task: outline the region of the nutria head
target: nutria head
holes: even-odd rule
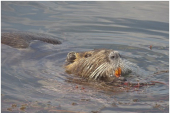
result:
[[[95,80],[112,81],[116,79],[121,78],[120,76],[122,76],[125,74],[130,72],[131,71],[130,68],[126,68],[128,67],[125,62],[121,57],[118,51],[103,49],[98,49],[100,50],[95,50],[83,52],[72,52],[68,53],[65,66],[66,72],[72,74],[81,76],[87,78]]]

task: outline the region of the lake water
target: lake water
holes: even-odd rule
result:
[[[59,113],[68,113],[72,112],[75,113],[79,112],[84,113],[88,112],[99,113],[97,112],[106,113],[144,113],[142,112],[167,113],[169,112],[169,2],[61,2],[9,2],[3,1],[1,4],[1,29],[4,30],[30,32],[47,34],[59,37],[58,39],[62,41],[62,45],[53,45],[38,41],[33,41],[28,49],[18,49],[10,47],[6,45],[1,44],[1,108],[3,113],[13,112],[42,113],[50,112]],[[101,91],[89,86],[85,85],[67,82],[68,77],[72,77],[75,76],[66,74],[63,68],[64,62],[68,52],[73,51],[86,51],[95,49],[102,48],[111,49],[119,51],[122,55],[126,56],[128,60],[138,65],[142,71],[140,74],[140,79],[146,82],[153,81],[158,81],[165,84],[157,84],[153,86],[148,86],[137,89],[134,88],[134,91],[114,92]],[[162,71],[168,71],[157,74],[153,74],[156,72],[160,72]],[[151,45],[153,49],[149,49]]]

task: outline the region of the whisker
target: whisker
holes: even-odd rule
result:
[[[94,78],[94,76],[98,73],[99,69],[100,69],[106,64],[104,63],[100,65],[90,76],[90,78]]]
[[[102,73],[104,72],[106,65],[104,63],[102,67],[97,70],[99,70],[95,77],[95,79],[100,78],[103,74]]]

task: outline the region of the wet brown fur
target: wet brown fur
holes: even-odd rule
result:
[[[29,47],[30,42],[34,40],[38,40],[49,43],[54,44],[61,44],[61,42],[55,38],[52,37],[48,35],[40,34],[32,33],[16,32],[5,32],[7,33],[2,33],[1,36],[1,43],[7,45],[8,45],[15,48],[25,48]]]
[[[120,59],[120,56],[118,52],[112,50],[102,49],[97,49],[99,50],[95,50],[83,52],[72,52],[68,53],[67,57],[66,62],[65,68],[67,73],[76,75],[87,78],[94,80],[111,81],[112,81],[115,79],[117,79],[114,74],[116,67],[121,66],[120,64],[119,66],[119,62],[115,62],[118,64],[116,66],[112,66],[114,65],[113,62],[114,60],[117,61]],[[114,56],[115,54],[115,58],[112,59],[110,58]]]

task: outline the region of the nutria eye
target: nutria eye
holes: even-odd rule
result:
[[[86,54],[84,57],[86,58],[91,56],[91,54]]]

